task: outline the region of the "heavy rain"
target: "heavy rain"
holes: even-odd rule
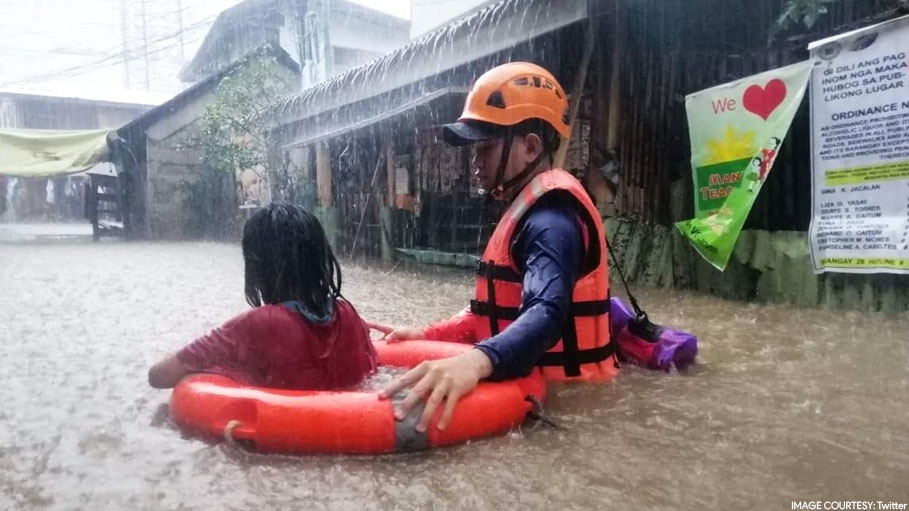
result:
[[[906,46],[909,41],[909,6],[892,0],[629,1],[610,0],[0,0],[0,438],[0,510],[243,509],[395,510],[400,509],[906,509],[909,504],[909,155]],[[872,67],[886,61],[876,98],[823,98],[821,81],[851,66]],[[831,113],[869,111],[886,103],[888,113],[860,119],[866,133],[846,128]],[[889,137],[884,152],[857,156],[843,152],[868,137]]]

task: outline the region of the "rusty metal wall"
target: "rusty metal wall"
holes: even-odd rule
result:
[[[684,216],[692,213],[690,153],[683,97],[689,93],[808,58],[806,47],[810,41],[898,16],[898,0],[844,0],[828,6],[830,12],[821,18],[811,31],[800,25],[780,34],[772,43],[768,41],[769,30],[783,8],[783,0],[728,1],[718,0],[695,2],[680,0],[621,1],[598,20],[598,45],[589,87],[594,103],[593,145],[606,146],[611,61],[615,16],[622,25],[621,72],[621,118],[617,148],[624,169],[617,200],[623,216],[663,224],[682,219],[672,212],[672,203],[682,201]],[[807,230],[810,216],[810,146],[807,100],[796,117],[780,155],[745,228],[776,230]]]

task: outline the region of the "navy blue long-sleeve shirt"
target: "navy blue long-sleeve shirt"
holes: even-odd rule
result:
[[[476,347],[484,352],[492,361],[493,369],[491,379],[503,379],[524,376],[531,372],[542,355],[556,344],[561,337],[562,327],[567,317],[574,286],[579,274],[584,254],[584,242],[576,202],[559,193],[550,193],[540,199],[526,214],[519,225],[511,246],[511,255],[522,276],[522,299],[518,318],[499,334],[478,343]]]

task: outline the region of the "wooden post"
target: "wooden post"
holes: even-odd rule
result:
[[[393,242],[390,238],[393,227],[393,209],[395,205],[395,155],[393,143],[389,138],[385,138],[383,145],[385,153],[387,180],[387,193],[386,206],[383,208],[380,201],[379,221],[381,238],[381,249],[382,259],[388,261],[393,260]]]
[[[316,174],[312,159],[312,146],[304,146],[295,154],[294,163],[299,181],[299,190],[303,195],[298,199],[307,207],[313,207],[316,202],[314,199],[316,187]]]
[[[608,113],[608,118],[606,138],[606,149],[617,149],[619,142],[619,133],[622,115],[621,104],[621,61],[624,55],[623,27],[620,17],[620,2],[615,2],[613,39],[612,50],[612,63],[610,73],[610,79]]]
[[[590,19],[587,24],[582,58],[575,76],[575,80],[573,90],[570,97],[569,114],[569,126],[574,130],[576,122],[578,110],[582,99],[582,94],[589,65],[595,44],[595,37],[594,20]],[[564,164],[570,142],[570,137],[563,137],[559,148],[554,159],[554,168],[561,168]]]
[[[301,181],[306,184],[310,184],[314,180],[315,176],[313,170],[313,166],[310,160],[311,158],[311,146],[302,146],[304,147],[293,148],[289,151],[292,164],[295,168],[295,172]]]
[[[318,194],[318,205],[324,208],[329,208],[332,204],[331,175],[331,169],[330,152],[327,142],[318,142],[316,148],[316,166]]]
[[[386,159],[387,191],[387,207],[394,207],[395,203],[395,163],[394,159],[395,155],[393,145],[391,141],[386,139],[384,143],[384,147]]]
[[[376,180],[383,157],[384,152],[380,151],[377,159],[368,190],[366,190],[364,203],[362,208],[361,215],[350,251],[350,255],[355,255],[358,240],[365,220],[366,214],[370,205],[370,200],[375,193],[376,197],[376,200],[381,210],[381,203],[380,198],[375,191],[376,187]]]

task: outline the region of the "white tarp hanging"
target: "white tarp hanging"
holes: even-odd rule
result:
[[[42,130],[16,129],[0,129],[0,174],[24,177],[48,177],[66,175],[84,171],[99,163],[109,160],[107,137],[110,130]]]

